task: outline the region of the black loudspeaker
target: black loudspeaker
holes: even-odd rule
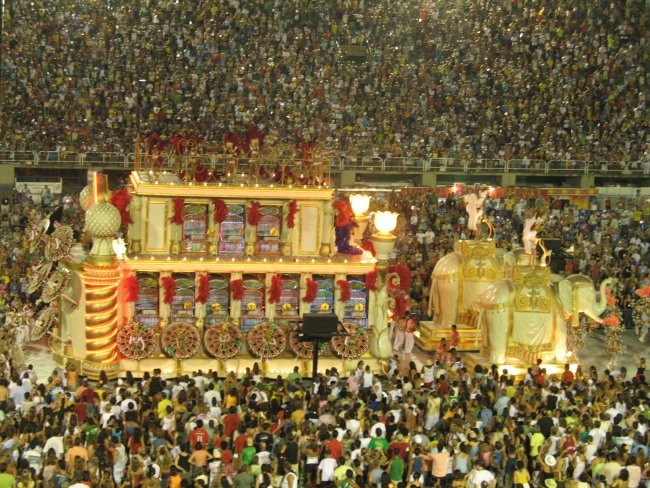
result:
[[[334,314],[312,313],[303,314],[303,321],[302,334],[304,339],[308,339],[329,340],[332,336],[336,334],[339,322],[338,317]]]

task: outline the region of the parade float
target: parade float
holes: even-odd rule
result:
[[[265,374],[284,374],[301,365],[303,374],[309,374],[312,346],[299,341],[302,315],[308,313],[337,314],[340,334],[320,348],[321,368],[335,367],[340,371],[351,370],[360,358],[372,365],[392,355],[389,327],[390,316],[403,314],[410,286],[410,273],[402,266],[388,265],[388,256],[394,244],[397,213],[379,210],[369,213],[370,197],[366,195],[337,196],[329,185],[328,156],[312,147],[308,158],[281,155],[272,160],[253,149],[244,160],[227,145],[219,155],[203,152],[196,141],[186,138],[171,151],[159,150],[159,143],[138,145],[137,163],[126,186],[111,192],[100,174],[80,193],[80,204],[86,212],[86,232],[93,245],[85,258],[67,259],[72,243],[66,240],[66,248],[58,252],[58,264],[43,263],[35,288],[52,277],[52,265],[66,278],[56,290],[74,299],[61,301],[60,320],[41,320],[41,330],[52,325],[57,362],[74,364],[85,375],[96,378],[103,370],[111,377],[130,370],[135,376],[157,368],[168,374],[188,373],[199,369],[242,372],[257,362]],[[368,224],[373,231],[367,241],[362,240]],[[43,237],[50,246],[51,235]]]
[[[561,370],[565,364],[576,360],[575,351],[570,350],[570,336],[573,330],[578,330],[581,315],[595,324],[609,324],[604,315],[611,297],[607,291],[615,280],[605,279],[596,290],[590,277],[580,274],[563,277],[551,272],[550,261],[551,254],[538,234],[544,227],[544,216],[539,212],[529,216],[525,223],[522,237],[523,247],[506,253],[497,252],[491,225],[482,214],[484,190],[477,188],[475,193],[463,197],[468,215],[468,228],[475,233],[475,239],[455,241],[454,250],[440,259],[432,272],[429,299],[429,314],[433,320],[422,322],[415,341],[424,350],[435,350],[441,338],[450,336],[451,325],[455,324],[459,334],[459,349],[474,352],[464,355],[467,366],[494,364],[505,367],[512,374],[523,374],[529,366],[541,359],[550,373]]]

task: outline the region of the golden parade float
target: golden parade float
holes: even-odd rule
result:
[[[59,289],[73,300],[59,300],[61,313],[58,324],[52,319],[41,323],[41,331],[53,323],[54,351],[58,363],[73,363],[84,376],[96,377],[104,370],[110,378],[130,370],[136,376],[159,367],[166,374],[185,374],[199,369],[242,372],[257,361],[265,375],[286,374],[298,365],[306,376],[310,371],[311,345],[298,340],[303,314],[336,314],[340,334],[320,346],[321,368],[335,367],[340,371],[351,370],[359,358],[372,365],[392,355],[388,316],[404,312],[410,285],[410,273],[402,266],[388,265],[388,257],[396,238],[392,233],[398,214],[387,211],[369,212],[370,195],[337,196],[329,184],[329,154],[313,146],[307,156],[285,147],[268,154],[257,148],[256,140],[245,157],[228,143],[218,153],[205,148],[195,139],[183,136],[167,147],[158,140],[146,140],[137,144],[135,168],[126,187],[110,191],[100,174],[80,193],[80,204],[86,212],[86,231],[93,243],[86,257],[71,260],[68,252],[59,252],[57,264],[45,263],[34,288],[50,278],[52,265],[68,280]],[[367,225],[373,230],[371,239],[361,240]]]
[[[597,291],[589,276],[578,274],[565,277],[552,273],[550,265],[551,251],[547,250],[538,234],[544,227],[544,218],[540,212],[530,216],[525,222],[522,238],[523,247],[506,253],[497,252],[492,227],[482,213],[485,190],[477,188],[473,194],[463,196],[468,214],[468,229],[475,232],[475,240],[456,240],[453,251],[440,259],[432,271],[429,299],[429,314],[433,320],[421,323],[420,329],[416,334],[416,343],[424,350],[435,350],[441,338],[450,336],[452,325],[456,325],[459,336],[459,350],[474,351],[464,356],[467,366],[495,364],[506,368],[511,374],[523,376],[529,366],[541,359],[549,373],[560,372],[566,363],[576,361],[576,352],[569,349],[571,331],[578,329],[581,316],[595,324],[610,323],[603,316],[611,299],[607,289],[614,283],[614,279],[604,279]]]

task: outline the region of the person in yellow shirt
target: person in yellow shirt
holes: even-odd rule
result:
[[[173,408],[173,404],[172,404],[171,400],[168,399],[166,393],[162,392],[160,394],[162,399],[158,402],[157,407],[157,414],[159,419],[162,419],[166,412],[168,406],[172,408]]]
[[[515,486],[520,483],[523,484],[530,483],[531,479],[530,474],[528,470],[524,465],[523,460],[518,460],[516,463],[516,469],[513,473],[513,483]]]
[[[531,458],[538,457],[539,451],[545,440],[544,436],[541,432],[539,424],[534,426],[534,432],[531,437],[530,442],[530,451],[529,453]]]

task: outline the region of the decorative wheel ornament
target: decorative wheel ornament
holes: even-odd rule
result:
[[[299,340],[297,331],[291,331],[289,338],[290,346],[292,350],[298,358],[305,359],[311,359],[313,356],[313,342],[304,342]],[[319,346],[319,354],[325,352],[327,349],[327,342],[320,342],[318,348]]]
[[[52,267],[52,262],[45,261],[34,268],[34,272],[29,283],[28,288],[28,293],[31,294],[35,292],[44,284],[48,277],[51,271]]]
[[[163,352],[175,359],[187,359],[196,354],[201,344],[201,340],[199,332],[197,328],[186,323],[175,323],[169,325],[163,329],[160,340]]]
[[[369,337],[367,333],[364,329],[357,328],[356,324],[347,322],[338,326],[338,333],[343,335],[336,336],[331,339],[331,345],[336,355],[344,359],[353,359],[361,357],[369,348]]]
[[[46,241],[45,252],[46,259],[52,261],[57,261],[62,259],[69,255],[74,242],[73,234],[73,230],[70,226],[62,225],[53,232]]]
[[[41,298],[43,302],[50,303],[60,297],[66,290],[71,280],[71,272],[65,268],[58,268],[50,277],[45,284],[43,288],[43,292]]]
[[[138,322],[129,322],[118,329],[116,337],[116,344],[119,351],[126,358],[132,360],[138,360],[147,358],[153,353],[156,343],[156,336],[154,328],[146,324]]]
[[[204,343],[206,351],[212,356],[219,359],[228,359],[233,357],[239,353],[243,345],[243,339],[242,334],[238,327],[231,322],[225,321],[214,325],[207,328],[204,335]]]
[[[256,356],[262,359],[271,359],[277,357],[285,350],[287,343],[287,337],[283,330],[275,323],[263,322],[254,326],[247,335],[248,349]]]
[[[32,326],[30,334],[30,341],[37,341],[43,337],[48,331],[57,318],[58,312],[58,308],[53,304],[51,304],[41,311]]]

